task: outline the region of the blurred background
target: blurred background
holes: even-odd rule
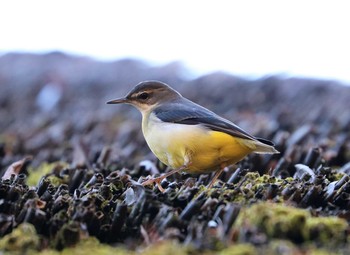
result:
[[[166,82],[194,101],[231,120],[253,134],[274,140],[278,145],[287,142],[304,145],[303,153],[315,146],[324,146],[325,157],[334,165],[344,165],[349,158],[346,151],[342,154],[338,152],[349,146],[350,112],[350,78],[349,65],[350,55],[348,26],[350,19],[346,1],[190,1],[40,1],[16,1],[0,2],[0,147],[1,169],[26,155],[33,155],[33,166],[46,161],[61,161],[70,162],[83,161],[96,162],[104,148],[109,146],[113,149],[111,159],[131,166],[145,158],[153,158],[142,137],[139,112],[129,106],[117,106],[105,105],[106,101],[123,95],[140,81],[152,79]]]

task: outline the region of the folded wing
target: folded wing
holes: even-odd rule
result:
[[[186,104],[179,104],[175,103],[170,105],[162,106],[155,109],[154,112],[159,119],[165,122],[169,122],[174,123],[192,125],[201,125],[211,130],[223,132],[231,135],[236,137],[253,140],[259,140],[253,136],[249,134],[233,123],[200,106],[190,102]],[[266,140],[267,141],[260,141],[263,143],[272,143]]]

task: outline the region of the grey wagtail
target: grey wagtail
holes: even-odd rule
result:
[[[216,170],[216,172],[208,187],[211,187],[222,172],[225,167],[232,165],[243,159],[247,154],[252,153],[270,154],[279,153],[274,147],[273,143],[267,140],[254,137],[240,128],[232,122],[217,115],[211,111],[185,98],[178,92],[166,84],[158,81],[145,81],[136,85],[125,97],[107,102],[107,104],[118,104],[123,103],[130,104],[137,108],[142,114],[142,130],[146,141],[151,150],[161,162],[173,169],[169,172],[159,177],[148,180],[142,183],[144,186],[155,182],[160,190],[163,191],[160,182],[165,178],[177,172],[184,171],[195,174],[208,173]]]

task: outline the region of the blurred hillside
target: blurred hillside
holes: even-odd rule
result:
[[[292,132],[304,125],[318,125],[319,130],[328,135],[334,132],[350,130],[350,88],[334,81],[270,76],[255,80],[250,80],[219,72],[210,74],[191,80],[187,78],[188,71],[178,62],[162,66],[154,67],[134,59],[126,59],[110,62],[101,62],[85,57],[71,56],[58,52],[41,55],[12,53],[0,56],[0,141],[2,145],[2,154],[17,155],[34,154],[36,159],[53,161],[61,159],[73,161],[70,151],[76,140],[80,139],[89,149],[88,154],[92,156],[96,154],[106,145],[113,145],[118,155],[130,156],[134,153],[142,155],[149,153],[141,134],[139,113],[130,106],[113,106],[104,104],[108,100],[122,96],[137,83],[144,80],[160,80],[169,84],[192,100],[233,121],[251,133],[273,139],[279,131]],[[15,159],[4,159],[3,165]],[[130,141],[136,141],[132,146]]]

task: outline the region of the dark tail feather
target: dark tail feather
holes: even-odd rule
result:
[[[261,138],[257,138],[255,139],[262,143],[270,146],[275,146],[275,145],[272,141],[265,139]]]
[[[274,143],[268,140],[259,138],[256,138],[257,142],[255,143],[256,149],[254,151],[255,153],[266,154],[272,154],[279,153],[274,147]]]

